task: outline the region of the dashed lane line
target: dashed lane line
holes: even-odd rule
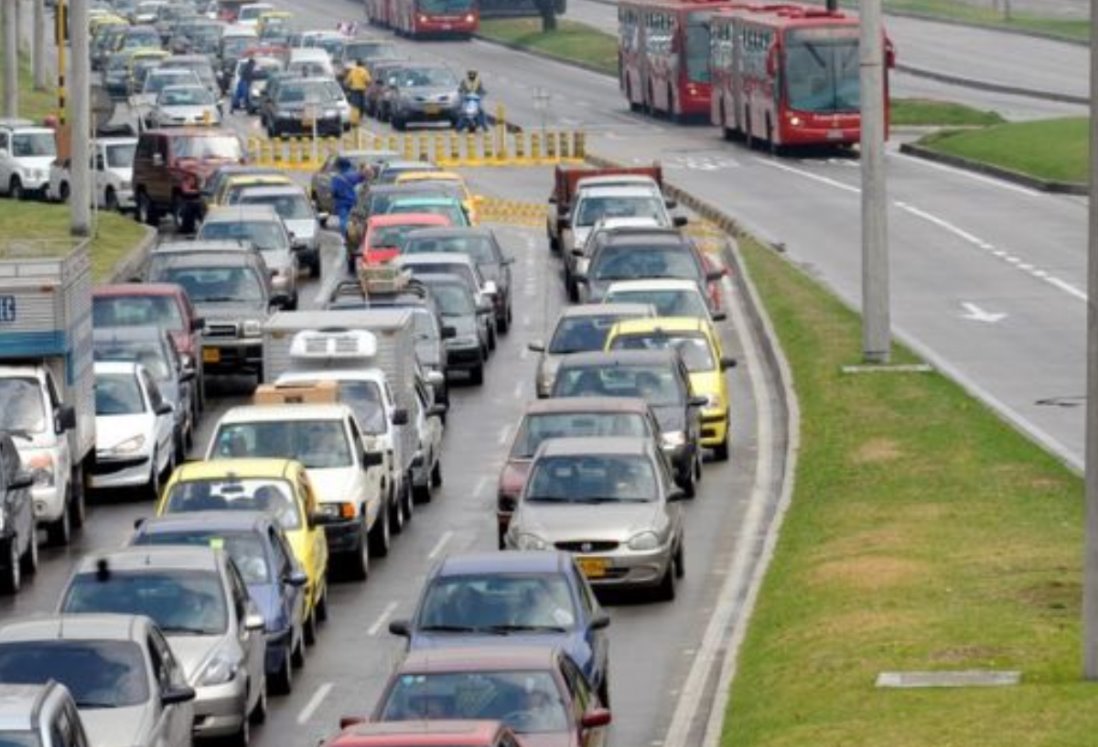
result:
[[[317,709],[330,692],[333,686],[332,682],[325,682],[317,689],[298,715],[296,720],[298,725],[303,725],[312,717]]]
[[[373,624],[368,628],[367,632],[369,636],[376,636],[396,609],[397,605],[397,601],[392,601],[387,604]]]
[[[433,560],[441,553],[453,536],[453,530],[446,530],[440,537],[433,548],[430,551],[427,556],[429,560]]]

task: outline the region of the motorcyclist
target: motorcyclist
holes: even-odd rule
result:
[[[478,110],[476,121],[476,126],[482,129],[487,129],[486,117],[483,102],[485,95],[485,90],[478,71],[474,69],[469,69],[459,85],[459,93],[463,99],[470,94],[478,96],[481,100],[481,105]]]

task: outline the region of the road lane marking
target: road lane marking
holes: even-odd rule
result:
[[[888,153],[887,157],[903,159],[910,162],[917,163],[923,166],[963,177],[1007,190],[1033,197],[1044,197],[1043,193],[1002,180],[985,176],[969,171],[934,162],[918,157],[903,153]]]
[[[861,188],[802,169],[800,169],[763,158],[755,158],[757,162],[765,166],[790,173],[796,174],[809,179],[855,194],[861,194]]]
[[[520,380],[515,385],[513,394],[514,398],[518,399],[522,397],[524,389],[524,383]]]
[[[1048,276],[1044,279],[1049,283],[1059,288],[1069,294],[1085,302],[1087,299],[1087,294],[1069,283],[1054,276]]]
[[[427,557],[432,560],[440,553],[453,536],[453,530],[446,530],[441,536],[429,553]]]
[[[330,692],[333,686],[331,682],[325,682],[315,691],[313,695],[298,715],[296,720],[298,725],[303,725],[312,717],[317,709]]]
[[[502,427],[498,435],[497,441],[499,445],[504,445],[508,439],[510,434],[511,426],[508,424]]]
[[[366,632],[371,636],[376,636],[388,619],[397,608],[397,601],[392,601],[387,604],[378,617]]]
[[[486,486],[488,481],[488,477],[486,475],[482,475],[478,480],[475,486],[473,491],[474,497],[479,497],[483,491]]]

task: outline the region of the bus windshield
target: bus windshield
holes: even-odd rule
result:
[[[710,14],[702,12],[693,12],[688,15],[686,30],[685,59],[688,81],[696,83],[707,83],[711,81],[709,64],[710,48],[710,31],[709,24]]]
[[[799,111],[818,113],[856,112],[860,110],[860,97],[858,31],[857,26],[823,28],[797,29],[790,32],[787,38],[785,60],[785,84],[789,108]]]
[[[426,13],[447,14],[465,13],[472,9],[472,0],[416,0],[416,5],[418,9]]]

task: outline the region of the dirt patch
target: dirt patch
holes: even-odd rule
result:
[[[862,444],[854,453],[852,459],[855,464],[873,464],[893,461],[900,457],[902,453],[898,445],[894,440],[885,438],[874,438]]]
[[[819,620],[814,626],[812,634],[827,638],[834,636],[849,636],[852,631],[856,631],[860,639],[877,633],[889,633],[890,637],[896,637],[902,631],[925,623],[925,619],[917,615],[891,610],[887,611],[867,609],[861,609]]]
[[[1080,600],[1082,592],[1080,583],[1076,581],[1062,581],[1052,580],[1028,587],[1022,590],[1019,595],[1020,600],[1026,604],[1037,608],[1063,612],[1069,612],[1073,614],[1080,609]]]
[[[929,656],[929,660],[937,663],[957,665],[962,664],[984,664],[1004,658],[1008,654],[1006,650],[1000,647],[973,645],[952,647],[932,652]]]
[[[812,575],[817,582],[831,584],[839,584],[863,590],[876,590],[910,583],[926,575],[925,564],[916,561],[884,556],[868,556],[827,562],[817,567]]]

